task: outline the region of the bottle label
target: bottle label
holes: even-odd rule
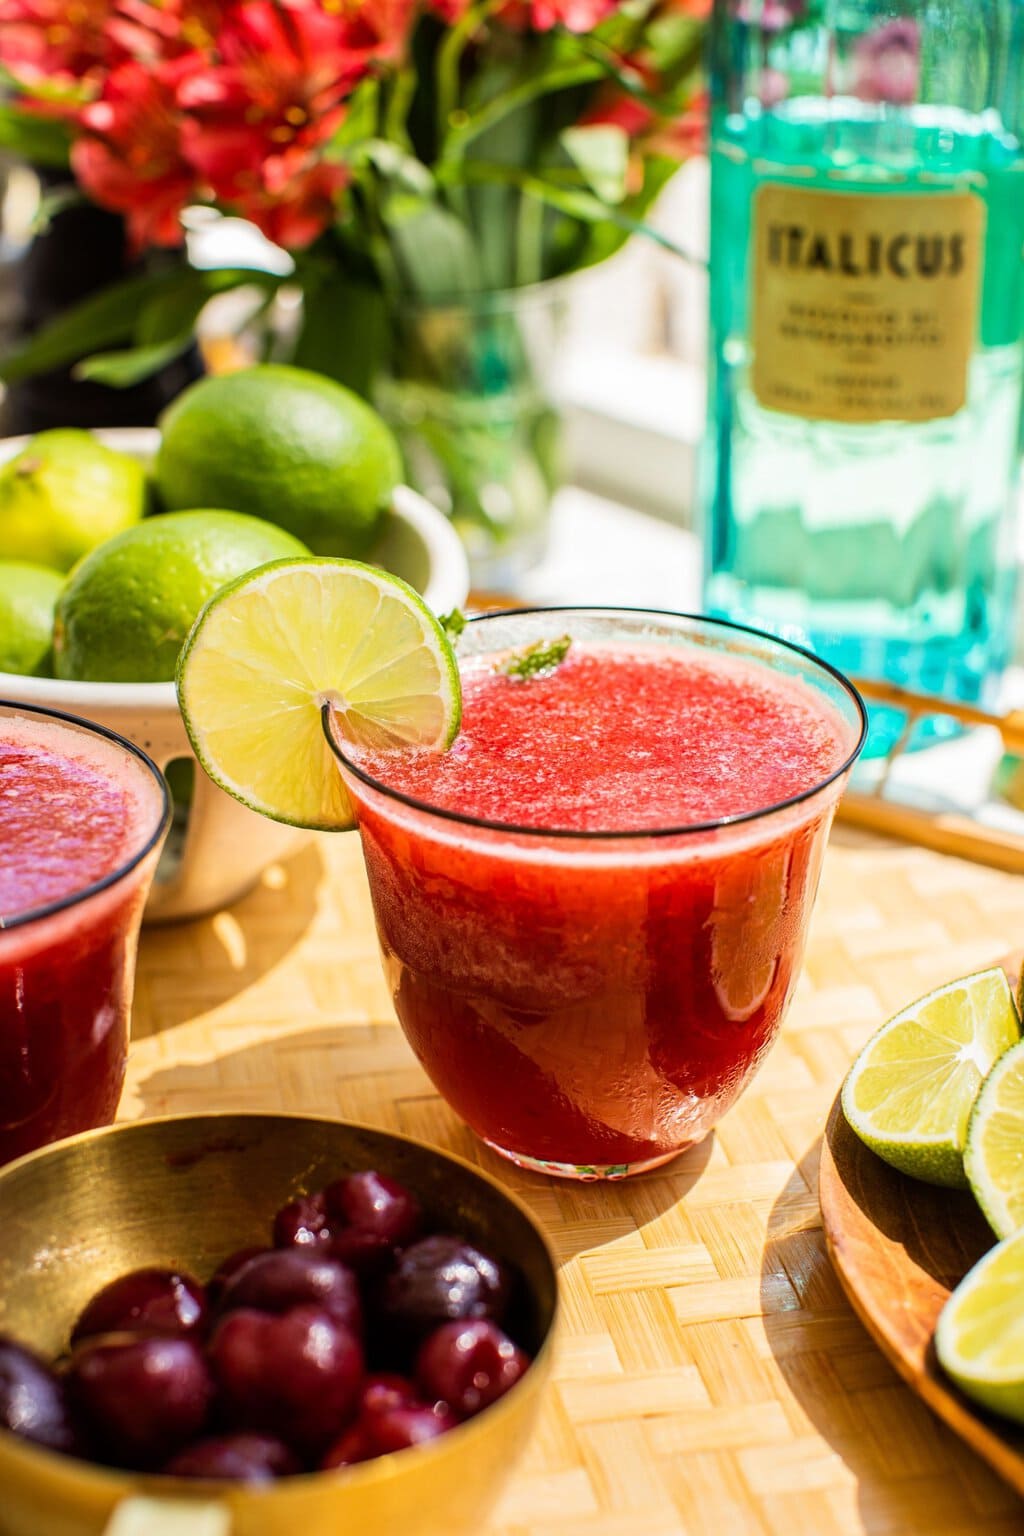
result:
[[[971,193],[878,194],[827,191],[774,183],[762,185],[755,194],[752,252],[752,387],[761,407],[806,418],[865,423],[887,420],[923,421],[950,416],[966,403],[968,367],[976,336],[985,213],[983,201]]]

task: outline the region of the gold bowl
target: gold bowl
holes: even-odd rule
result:
[[[65,1349],[75,1316],[101,1285],[136,1267],[175,1265],[204,1279],[236,1248],[269,1243],[273,1212],[287,1201],[351,1171],[373,1167],[405,1183],[420,1199],[432,1225],[461,1233],[516,1267],[523,1280],[517,1334],[535,1360],[518,1384],[477,1417],[430,1443],[336,1471],[302,1475],[265,1486],[204,1482],[110,1469],[48,1451],[0,1430],[0,1527],[7,1536],[263,1536],[338,1536],[342,1531],[377,1536],[449,1536],[478,1532],[484,1515],[527,1437],[548,1370],[557,1299],[556,1270],[546,1240],[522,1205],[497,1182],[469,1164],[406,1138],[361,1126],[292,1115],[222,1114],[148,1120],[91,1131],[22,1158],[0,1173],[0,1331],[52,1358]]]

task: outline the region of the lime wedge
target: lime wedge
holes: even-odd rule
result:
[[[968,1396],[998,1413],[1024,1422],[1024,1307],[1020,1301],[1024,1292],[1024,1232],[1018,1232],[990,1249],[957,1286],[940,1315],[935,1336],[936,1355],[944,1369]]]
[[[335,734],[349,743],[377,748],[409,747],[445,751],[457,733],[462,709],[458,667],[450,643],[439,622],[415,591],[396,576],[351,560],[306,558],[272,561],[224,586],[202,609],[181,651],[177,674],[178,697],[186,729],[199,762],[216,783],[251,808],[279,821],[321,830],[342,830],[353,825],[352,809],[322,726],[323,707],[331,706]]]
[[[857,1057],[842,1088],[842,1109],[853,1131],[878,1155],[899,1170],[927,1182],[952,1187],[966,1187],[963,1160],[969,1116],[982,1082],[1000,1056],[1020,1039],[1021,1026],[1006,975],[996,967],[947,984],[902,1010],[876,1033]]]
[[[1024,1046],[1022,1042],[1002,1056],[984,1082],[970,1117],[963,1166],[971,1188],[995,1234],[1004,1239],[1024,1226]]]

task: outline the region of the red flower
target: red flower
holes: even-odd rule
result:
[[[335,218],[339,196],[349,178],[344,167],[323,162],[316,162],[292,176],[290,180],[275,190],[258,190],[238,198],[238,211],[252,222],[271,240],[288,250],[299,249],[311,243]]]
[[[306,169],[311,156],[341,124],[350,87],[364,70],[363,58],[350,47],[348,19],[329,15],[317,5],[280,7],[267,0],[249,0],[229,13],[215,43],[219,63],[183,81],[178,100],[187,115],[183,135],[188,158],[218,197],[234,203],[244,198],[259,199],[273,188],[281,188]]]
[[[509,0],[497,13],[497,19],[506,25],[519,30],[531,29],[543,32],[561,26],[574,33],[589,33],[618,8],[619,0]]]
[[[336,196],[348,178],[342,167],[320,161],[322,149],[344,118],[348,96],[373,63],[402,53],[412,17],[412,0],[292,0],[279,5],[270,0],[247,0],[228,11],[215,40],[216,64],[183,80],[177,101],[184,112],[183,139],[185,155],[215,196],[243,212],[271,237],[293,247],[308,243],[332,218]]]
[[[183,239],[179,218],[182,207],[195,195],[195,172],[184,157],[176,94],[184,77],[204,65],[202,55],[194,54],[148,67],[131,60],[108,74],[99,98],[82,109],[78,117],[82,135],[72,148],[72,167],[82,186],[98,204],[124,214],[133,244],[139,249],[148,244],[177,245]]]
[[[100,71],[123,57],[120,48],[108,35],[107,24],[118,0],[0,0],[0,63],[28,86],[46,81],[66,87],[88,84]]]
[[[617,0],[530,0],[530,18],[532,26],[539,31],[547,31],[559,25],[574,33],[588,33],[617,9]]]

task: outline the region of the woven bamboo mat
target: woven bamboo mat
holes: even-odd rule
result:
[[[481,1148],[435,1095],[400,1034],[378,967],[369,903],[356,836],[323,839],[270,872],[251,896],[211,920],[145,933],[140,957],[133,1050],[123,1116],[207,1109],[285,1109],[338,1115],[409,1133],[474,1160],[512,1185],[546,1226],[560,1257],[564,1320],[553,1389],[523,1467],[482,1536],[836,1536],[860,1532],[927,1532],[929,1536],[1019,1536],[1024,1520],[1018,1500],[899,1383],[846,1304],[825,1255],[815,1194],[818,1137],[851,1055],[884,1017],[932,986],[1022,947],[1024,883],[1013,876],[839,829],[830,848],[805,971],[781,1039],[756,1082],[712,1137],[658,1175],[612,1186],[568,1185],[519,1172]]]

